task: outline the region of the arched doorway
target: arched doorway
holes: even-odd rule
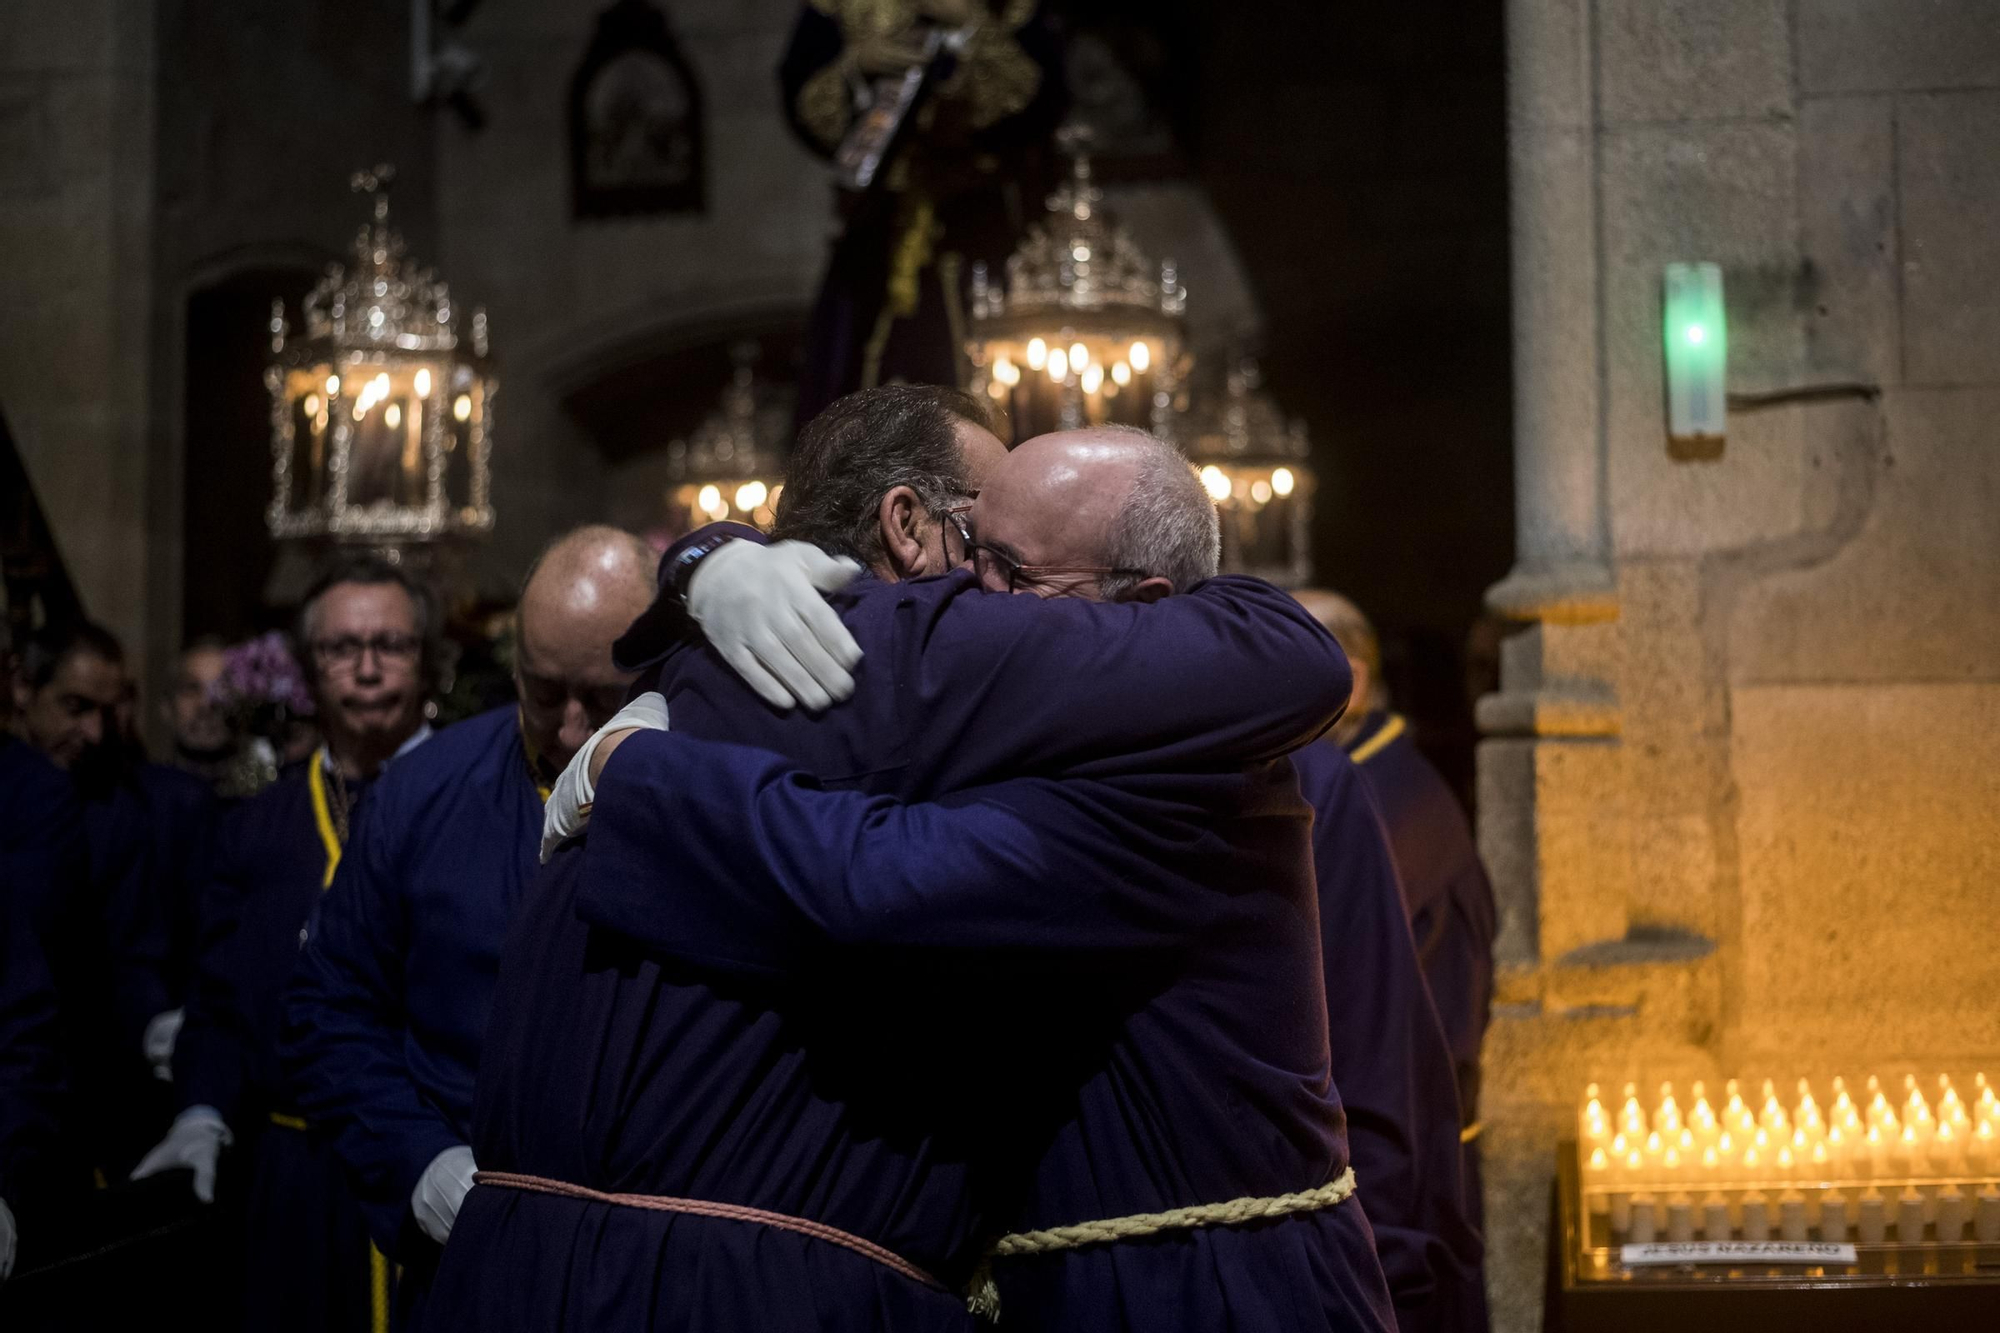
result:
[[[278,553],[264,520],[271,487],[270,408],[262,373],[270,354],[271,303],[281,299],[293,316],[318,275],[316,269],[295,263],[241,269],[192,293],[187,302],[185,323],[183,594],[181,631],[184,641],[207,633],[233,638],[273,626],[281,613],[263,600]]]

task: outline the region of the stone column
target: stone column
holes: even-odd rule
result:
[[[1483,1120],[1489,1287],[1496,1331],[1522,1333],[1539,1327],[1551,1150],[1579,1048],[1611,1041],[1634,1009],[1627,996],[1572,995],[1567,977],[1596,976],[1596,969],[1556,969],[1626,937],[1628,871],[1621,831],[1622,760],[1616,688],[1619,636],[1608,518],[1595,32],[1592,0],[1509,0],[1507,9],[1517,543],[1515,567],[1486,595],[1489,608],[1530,625],[1503,647],[1501,689],[1478,706],[1480,845],[1494,882],[1500,918],[1494,1019],[1486,1041]]]
[[[1609,570],[1603,425],[1603,349],[1601,337],[1593,21],[1590,0],[1509,0],[1507,8],[1517,536],[1516,567],[1487,596],[1494,610],[1523,619],[1600,620],[1615,614]]]

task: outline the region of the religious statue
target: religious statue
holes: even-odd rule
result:
[[[837,209],[841,226],[806,333],[797,415],[802,423],[842,393],[895,380],[942,384],[964,383],[965,302],[974,261],[998,271],[1027,222],[1041,212],[1046,145],[1065,108],[1059,43],[1040,0],[811,0],[803,9],[780,69],[788,119],[808,148],[837,162]]]

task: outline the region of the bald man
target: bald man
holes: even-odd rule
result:
[[[1329,739],[1344,749],[1367,780],[1384,816],[1425,975],[1454,1060],[1463,1128],[1470,1217],[1480,1220],[1477,1137],[1481,1046],[1489,1015],[1493,977],[1492,951],[1497,907],[1467,816],[1444,778],[1415,745],[1401,716],[1393,712],[1381,680],[1379,639],[1367,617],[1349,599],[1326,589],[1305,589],[1294,596],[1341,643],[1353,666],[1353,701]]]
[[[582,743],[619,708],[631,678],[613,665],[611,644],[653,598],[655,557],[640,540],[615,528],[592,526],[567,534],[543,552],[524,583],[517,612],[516,705],[502,707],[447,729],[387,774],[360,814],[349,851],[310,922],[285,999],[282,1056],[302,1117],[330,1138],[363,1208],[376,1248],[404,1270],[396,1298],[401,1318],[412,1318],[471,1179],[470,1127],[473,1089],[502,940],[535,867],[548,785]]]

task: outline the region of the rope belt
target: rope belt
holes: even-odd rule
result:
[[[999,1314],[999,1295],[991,1274],[991,1260],[1019,1255],[1048,1253],[1149,1236],[1164,1231],[1237,1224],[1304,1213],[1334,1206],[1351,1196],[1355,1189],[1355,1173],[1350,1166],[1340,1176],[1316,1189],[1270,1197],[1244,1197],[1221,1203],[1190,1206],[1147,1214],[1137,1214],[1003,1236],[989,1246],[972,1279],[967,1305],[973,1312],[997,1321]]]
[[[476,1184],[635,1208],[756,1223],[839,1245],[876,1262],[905,1277],[942,1292],[946,1287],[926,1272],[882,1246],[823,1223],[746,1206],[668,1196],[613,1193],[531,1175],[480,1171],[473,1175]]]

